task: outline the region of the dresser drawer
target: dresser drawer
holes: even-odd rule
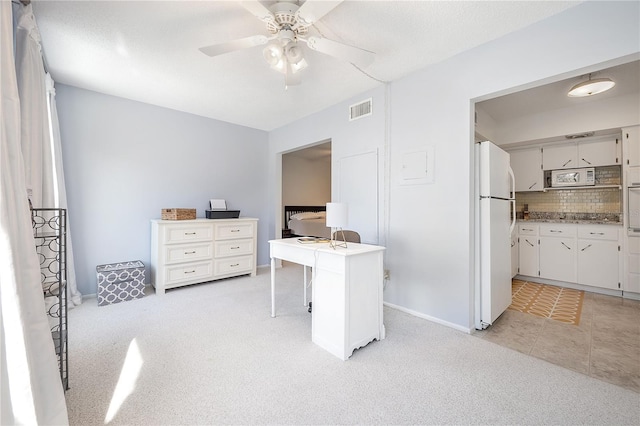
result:
[[[249,256],[235,257],[231,258],[217,259],[215,260],[214,271],[214,275],[216,276],[232,274],[251,273],[253,272],[253,256]]]
[[[170,244],[173,243],[187,242],[208,241],[213,240],[213,227],[205,225],[189,225],[175,226],[174,225],[165,228],[164,239],[164,243]]]
[[[165,246],[165,263],[169,264],[188,261],[194,261],[210,259],[213,257],[213,242],[208,243],[181,245],[169,245]]]
[[[202,262],[197,262],[166,267],[166,280],[165,285],[167,288],[175,284],[180,284],[188,281],[191,282],[201,282],[209,280],[213,278],[213,261],[204,261]]]
[[[223,223],[215,224],[215,230],[216,240],[223,240],[241,238],[249,238],[253,237],[254,231],[254,224],[250,222],[243,222],[239,223],[231,223],[225,224]]]
[[[253,254],[253,249],[254,243],[253,239],[242,239],[244,240],[239,240],[217,241],[215,244],[215,258],[222,257],[242,255]]]
[[[582,239],[590,239],[607,240],[618,241],[618,231],[617,227],[607,227],[579,226],[578,231],[578,237]]]

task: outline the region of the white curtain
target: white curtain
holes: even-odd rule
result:
[[[0,77],[1,83],[0,116],[0,365],[0,423],[4,425],[23,424],[68,424],[68,420],[63,389],[61,385],[55,352],[46,315],[40,280],[39,263],[34,246],[27,195],[25,172],[21,144],[21,117],[20,104],[13,52],[12,15],[11,2],[0,0]]]
[[[49,100],[49,114],[50,134],[54,176],[50,176],[53,182],[55,199],[54,203],[54,207],[67,208],[67,203],[62,155],[61,142],[58,117],[55,96],[55,83],[48,72],[46,78],[47,91]],[[67,243],[66,247],[67,261],[67,275],[68,307],[71,308],[82,303],[82,296],[77,287],[74,263],[71,232],[71,228],[67,222]],[[69,222],[70,213],[67,211],[67,221]]]
[[[25,6],[19,5],[17,14],[16,45],[16,65],[20,98],[30,101],[21,103],[21,115],[23,122],[21,133],[21,143],[25,166],[27,189],[34,207],[46,207],[67,208],[66,192],[64,184],[61,143],[58,118],[55,102],[55,91],[53,79],[44,69],[40,34],[30,5]],[[68,211],[67,220],[67,278],[68,308],[78,305],[83,301],[77,287],[73,258],[69,219],[72,215]]]

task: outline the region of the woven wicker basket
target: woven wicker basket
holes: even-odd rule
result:
[[[162,209],[162,213],[161,216],[162,220],[189,220],[196,219],[196,209],[172,208],[168,208],[166,209]]]

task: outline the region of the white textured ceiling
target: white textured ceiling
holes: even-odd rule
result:
[[[375,52],[377,57],[373,64],[361,71],[350,64],[305,48],[305,55],[310,66],[302,72],[302,84],[284,89],[283,75],[270,69],[262,57],[261,46],[214,57],[205,56],[197,48],[257,34],[267,35],[265,25],[235,1],[54,1],[33,1],[34,12],[41,32],[46,60],[54,80],[60,83],[264,130],[272,130],[375,87],[382,81],[391,81],[560,12],[581,2],[568,1],[344,1],[311,28],[310,33]]]

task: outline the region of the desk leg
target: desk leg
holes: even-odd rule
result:
[[[307,266],[304,266],[303,264],[304,276],[303,281],[304,279],[303,286],[303,298],[304,298],[303,302],[303,306],[307,307]]]
[[[275,318],[275,275],[276,263],[275,265],[276,260],[275,258],[271,258],[271,318]]]

